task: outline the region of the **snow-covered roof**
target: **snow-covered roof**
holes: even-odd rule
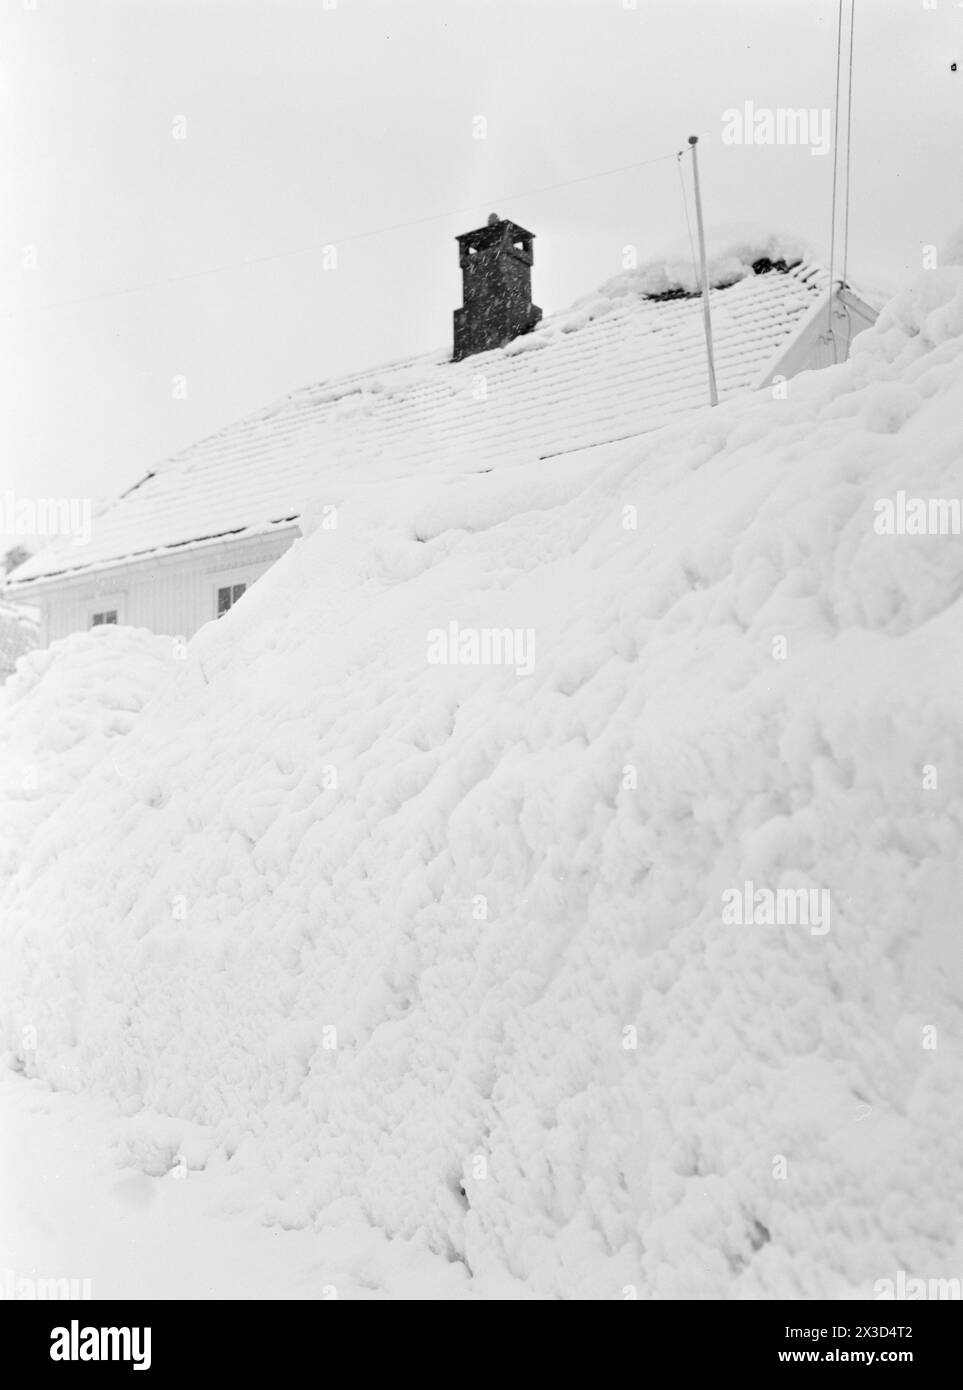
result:
[[[302,389],[196,443],[155,469],[95,517],[90,542],[80,547],[70,536],[59,538],[14,572],[9,589],[43,578],[100,568],[233,535],[251,535],[294,524],[309,502],[324,493],[324,478],[401,476],[409,472],[479,471],[497,461],[552,456],[648,431],[709,400],[701,301],[680,271],[662,258],[616,277],[593,296],[543,321],[538,330],[498,349],[454,363],[442,352]],[[829,286],[826,272],[809,259],[788,267],[785,259],[747,261],[760,247],[713,256],[711,303],[718,384],[721,399],[760,384],[768,366],[786,347]]]

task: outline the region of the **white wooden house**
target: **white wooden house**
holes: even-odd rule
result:
[[[477,234],[487,265],[472,252],[469,234],[459,240],[467,291],[458,322],[464,336],[466,314],[486,314],[475,344],[496,329],[502,254],[517,258],[510,310],[523,334],[495,348],[470,347],[460,361],[443,352],[305,388],[205,439],[157,467],[94,518],[87,545],[60,537],[8,576],[6,597],[40,609],[42,644],[103,622],[126,624],[187,637],[231,607],[297,538],[305,506],[337,493],[337,478],[393,476],[467,468],[483,473],[509,456],[543,458],[645,433],[708,401],[701,298],[681,292],[653,295],[634,289],[631,276],[621,276],[596,297],[537,323],[537,312],[516,303],[532,260],[531,235],[514,223],[491,222]],[[710,297],[720,400],[846,358],[852,337],[875,320],[875,310],[849,287],[829,296],[829,278],[820,265],[759,260],[733,283],[713,288]],[[491,295],[479,294],[478,274],[491,276]]]
[[[280,556],[299,534],[295,523],[247,536],[224,536],[156,550],[146,555],[119,558],[117,563],[73,569],[8,586],[9,594],[22,593],[41,609],[41,644],[47,644],[72,632],[105,623],[125,624],[188,637],[205,623],[225,612]]]

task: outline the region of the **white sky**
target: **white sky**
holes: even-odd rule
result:
[[[828,244],[832,162],[803,148],[723,145],[722,112],[751,100],[757,107],[830,108],[835,80],[836,0],[638,0],[634,11],[619,0],[340,0],[328,11],[320,0],[1,0],[0,121],[2,128],[0,339],[3,392],[0,487],[19,496],[106,497],[134,483],[154,462],[291,389],[322,378],[448,345],[461,284],[453,238],[496,210],[535,231],[534,299],[548,314],[620,271],[624,244],[650,251],[686,233],[675,161],[540,193],[532,191],[673,151],[698,132],[707,223],[756,221]],[[922,246],[941,243],[963,217],[963,69],[963,4],[943,0],[857,0],[850,277],[904,277],[920,269]],[[195,272],[325,244],[423,217],[422,225],[342,243],[336,271],[324,271],[320,250],[198,276]],[[128,288],[183,275],[194,277],[124,294]],[[487,140],[472,138],[477,115],[487,118]],[[186,377],[187,399],[173,398],[177,376]],[[178,116],[186,118],[187,139],[172,138]],[[26,247],[36,247],[36,268],[23,266]]]

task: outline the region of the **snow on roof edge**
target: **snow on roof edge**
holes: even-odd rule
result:
[[[173,470],[204,446],[228,435],[243,422],[254,424],[266,421],[303,402],[335,402],[385,375],[423,366],[442,366],[451,361],[449,350],[437,349],[301,386],[203,436],[161,461],[102,509],[105,515],[156,475]],[[753,227],[736,227],[709,233],[714,257],[710,268],[722,282],[712,288],[723,291],[754,275],[758,260],[768,260],[767,273],[787,273],[806,283],[828,275],[818,259],[803,258],[788,265],[786,257],[808,249],[800,239]],[[605,282],[597,291],[546,317],[523,344],[559,327],[572,332],[580,325],[572,319],[572,311],[580,307],[591,321],[608,300],[612,304],[636,294],[649,300],[671,297],[664,288],[675,289],[665,276],[671,247],[633,271],[624,272]],[[133,551],[89,564],[70,565],[18,579],[14,570],[2,588],[23,593],[31,585],[115,567],[151,556],[192,549],[234,535],[257,535],[291,521],[285,518],[280,522],[260,522],[214,535],[191,537],[141,551]],[[805,326],[799,323],[771,359],[782,357]],[[491,352],[510,353],[518,347],[518,340]],[[678,285],[685,298],[698,296]],[[41,561],[48,546],[30,560]],[[849,291],[863,298],[848,282]]]

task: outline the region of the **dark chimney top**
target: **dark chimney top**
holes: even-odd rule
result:
[[[485,226],[459,236],[459,260],[463,275],[463,307],[454,312],[454,360],[504,345],[535,327],[542,317],[542,311],[531,302],[531,274],[534,234],[492,212]]]

